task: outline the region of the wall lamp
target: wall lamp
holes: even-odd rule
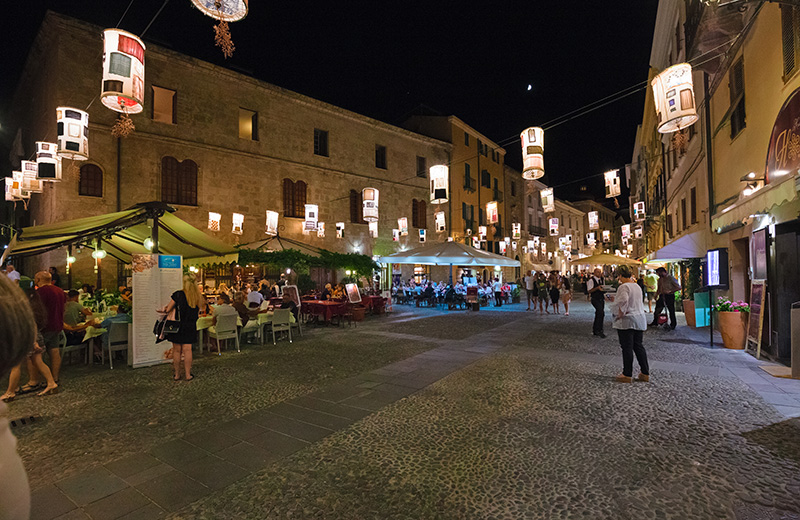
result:
[[[765,177],[758,177],[755,172],[750,172],[740,178],[740,181],[747,183],[746,187],[744,188],[742,192],[745,196],[749,196],[756,191],[762,187],[761,183],[762,183],[766,180]]]

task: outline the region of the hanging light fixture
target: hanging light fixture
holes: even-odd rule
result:
[[[377,219],[376,221],[371,222],[370,221],[368,225],[369,233],[371,238],[378,238],[378,224]]]
[[[445,214],[442,210],[434,214],[435,228],[437,232],[442,232],[446,231],[446,225]]]
[[[42,142],[36,142],[36,147],[37,179],[44,181],[60,181],[62,176],[61,159],[58,154],[58,145],[54,143]]]
[[[145,67],[144,63],[145,47],[141,39],[131,33],[118,29],[105,29],[104,34],[104,51],[101,102],[109,109],[125,114],[135,114],[143,111],[145,76]]]
[[[419,242],[421,243],[425,243],[426,241],[426,229],[422,228],[420,229],[419,230]]]
[[[540,191],[542,208],[545,213],[549,212],[553,212],[555,209],[553,188],[546,188]]]
[[[323,222],[318,222],[317,225],[317,237],[322,238],[326,237],[325,236],[325,223]]]
[[[512,223],[512,237],[515,239],[520,239],[521,237],[521,223]]]
[[[220,21],[214,26],[215,38],[215,45],[219,46],[226,58],[231,57],[235,48],[230,33],[228,22],[234,22],[243,19],[248,13],[248,0],[191,0],[194,6],[206,15]]]
[[[212,231],[216,232],[220,231],[221,219],[221,214],[214,212],[208,212],[208,229]]]
[[[489,201],[486,206],[486,211],[487,221],[491,224],[495,224],[499,222],[499,218],[498,207],[497,201]]]
[[[542,128],[536,127],[532,127],[525,130],[521,133],[523,161],[523,170],[522,175],[525,180],[534,180],[540,178],[544,175],[543,156],[543,151],[544,147],[543,136],[544,132]]]
[[[487,235],[487,226],[479,226],[478,229],[478,234],[480,238],[481,241],[485,240]]]
[[[303,234],[308,234],[313,231],[317,230],[318,215],[318,205],[314,204],[305,204],[305,219],[303,229]]]
[[[609,243],[611,240],[610,234],[610,230],[603,230],[602,233],[602,239],[604,243]]]
[[[654,96],[655,107],[658,119],[658,133],[672,133],[692,125],[698,120],[693,89],[692,68],[688,63],[680,63],[667,68],[652,80],[651,84]]]
[[[400,230],[398,229],[393,229],[392,232],[393,241],[398,242],[400,238]]]
[[[15,199],[30,199],[32,193],[24,187],[24,179],[21,171],[12,171],[12,194]]]
[[[344,237],[345,223],[343,222],[337,222],[336,225],[336,238],[340,239]]]
[[[447,203],[449,196],[449,170],[447,166],[443,165],[435,165],[430,168],[430,200],[432,204],[438,204]]]
[[[627,241],[629,239],[630,235],[630,231],[631,227],[630,224],[626,224],[622,226],[621,227],[621,237],[623,241]]]
[[[278,234],[278,222],[279,216],[278,212],[270,210],[266,210],[265,230],[265,234],[275,236]]]
[[[557,218],[550,218],[549,221],[549,232],[550,236],[558,236],[559,234],[559,219]]]
[[[639,239],[641,239],[643,236],[643,228],[641,227],[636,227],[634,230],[634,238]]]
[[[596,244],[596,234],[595,232],[591,232],[586,235],[586,240],[588,245],[592,248],[594,248]]]
[[[67,107],[58,107],[56,116],[57,122],[57,155],[63,158],[79,161],[88,159],[88,121],[89,117],[87,112],[75,108]]]
[[[407,236],[408,234],[408,221],[407,217],[400,217],[402,218],[398,218],[398,227],[400,236]]]
[[[74,264],[76,260],[76,258],[68,253],[68,255],[66,258],[66,274],[70,274],[70,270],[73,263]]]
[[[634,204],[634,217],[636,221],[641,221],[645,220],[646,216],[645,207],[645,201],[641,201]]]
[[[592,230],[599,229],[599,211],[589,211],[588,214],[589,229]]]
[[[537,244],[536,243],[534,240],[528,240],[527,243],[527,249],[531,251],[535,249]]]
[[[152,251],[153,247],[154,247],[154,243],[151,237],[148,237],[143,241],[143,245],[146,250],[151,251]]]
[[[363,188],[362,193],[363,214],[362,216],[363,220],[369,222],[377,222],[379,213],[379,190],[374,188]]]
[[[610,170],[604,173],[606,198],[613,198],[619,196],[621,193],[620,179],[618,174],[619,170],[615,169],[616,170]]]
[[[232,233],[238,235],[243,235],[243,227],[244,215],[239,213],[232,213]]]
[[[21,170],[23,181],[23,188],[33,193],[43,193],[43,183],[39,180],[37,175],[38,171],[36,162],[30,161],[21,161]]]
[[[481,241],[479,237],[477,236],[473,236],[472,239],[472,244],[475,249],[480,249],[480,245]],[[448,237],[448,241],[451,241],[451,237]]]

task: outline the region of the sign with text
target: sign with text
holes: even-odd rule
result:
[[[729,284],[728,255],[728,248],[720,248],[707,251],[706,262],[706,286],[710,288],[727,288]]]
[[[165,307],[169,302],[173,293],[182,289],[182,257],[177,255],[133,254],[132,259],[132,289],[135,296],[133,300],[132,364],[134,368],[170,362],[172,344],[166,341],[156,344],[156,337],[153,333],[153,326],[159,316],[156,310]]]

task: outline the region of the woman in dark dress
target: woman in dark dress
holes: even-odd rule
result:
[[[184,376],[187,382],[194,378],[191,372],[192,358],[192,344],[197,341],[197,333],[196,324],[199,314],[199,309],[202,298],[193,275],[184,275],[183,280],[183,289],[172,294],[170,303],[165,307],[164,312],[169,313],[175,308],[176,313],[175,318],[180,324],[178,332],[166,335],[166,340],[173,343],[172,353],[174,373],[173,377],[175,381],[180,380],[180,366],[181,354],[184,359]]]

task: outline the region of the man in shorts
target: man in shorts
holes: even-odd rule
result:
[[[527,298],[527,302],[528,306],[527,311],[531,311],[531,302],[533,302],[533,307],[535,311],[537,303],[537,295],[538,295],[535,284],[535,277],[533,271],[528,271],[527,275],[524,278],[524,282]]]
[[[46,323],[42,330],[44,345],[50,358],[50,362],[53,378],[58,384],[61,363],[60,338],[64,327],[64,316],[66,300],[66,295],[63,290],[52,285],[52,275],[46,271],[39,271],[34,278],[34,282],[37,288],[37,293],[46,311],[47,318]]]
[[[648,312],[652,312],[652,305],[656,298],[656,294],[658,281],[658,277],[653,270],[649,270],[644,277],[644,287],[648,304]]]

